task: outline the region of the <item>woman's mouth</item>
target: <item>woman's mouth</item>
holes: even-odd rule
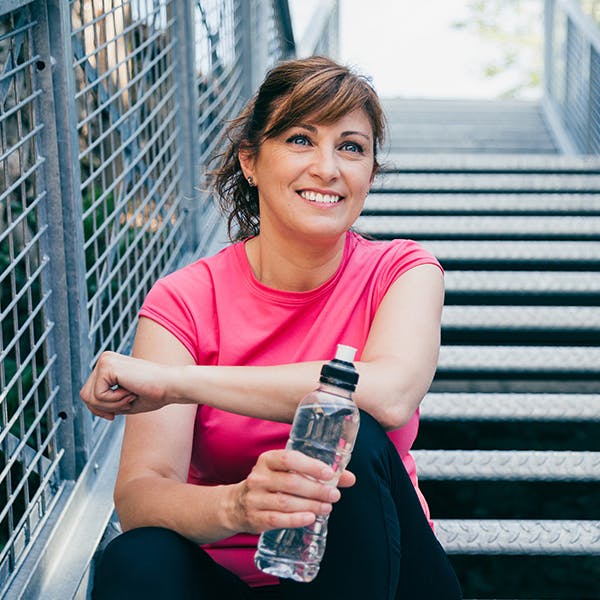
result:
[[[326,204],[333,204],[341,201],[344,197],[334,194],[330,194],[317,192],[309,190],[305,190],[298,192],[301,197],[311,202]]]

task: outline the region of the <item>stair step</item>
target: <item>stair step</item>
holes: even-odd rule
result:
[[[572,272],[566,271],[478,271],[452,270],[446,272],[445,277],[446,289],[448,293],[465,293],[476,294],[487,293],[532,294],[539,296],[554,294],[590,294],[596,301],[600,301],[600,273],[591,271]]]
[[[448,553],[455,554],[576,555],[600,555],[600,521],[568,520],[514,520],[440,519],[435,521],[436,534]]]
[[[561,215],[600,215],[600,194],[558,194],[545,193],[523,195],[518,193],[492,194],[472,193],[468,194],[438,193],[370,193],[366,200],[362,215],[382,215],[386,214],[407,215],[413,214],[428,215],[522,215],[534,214],[542,216]]]
[[[442,319],[442,325],[444,329],[463,330],[468,334],[469,330],[492,329],[502,329],[513,330],[574,330],[600,334],[600,306],[596,307],[564,306],[482,306],[446,305],[443,310]],[[600,344],[600,335],[596,339]]]
[[[494,264],[508,263],[512,264],[519,263],[524,267],[535,268],[534,263],[538,263],[546,269],[554,265],[563,265],[567,268],[573,268],[573,262],[588,268],[600,265],[600,242],[578,241],[516,240],[451,240],[427,240],[419,240],[424,247],[435,255],[446,268],[448,264],[470,263],[474,264],[483,263],[493,269]]]
[[[486,174],[476,173],[472,174],[402,173],[384,173],[377,174],[372,188],[372,192],[402,192],[451,191],[474,192],[558,192],[565,193],[569,192],[596,193],[600,191],[600,175],[589,175],[575,174],[571,175],[551,174]]]
[[[600,158],[596,156],[549,156],[545,154],[540,155],[488,154],[432,154],[387,153],[380,158],[381,165],[381,171],[390,172],[394,171],[431,173],[436,172],[450,173],[455,172],[476,172],[499,173],[515,172],[556,174],[561,173],[600,173]]]
[[[514,421],[518,420],[537,421],[600,422],[600,394],[564,394],[542,393],[505,393],[431,392],[426,395],[421,404],[421,420],[426,421],[466,421],[470,420],[487,421]]]
[[[598,377],[600,373],[600,347],[570,346],[498,346],[442,345],[438,363],[437,376],[468,372],[481,375],[492,374],[496,375],[501,374],[505,377],[509,375],[525,375],[543,377],[550,375],[562,376],[566,375],[582,377]]]
[[[416,462],[419,479],[424,480],[478,480],[529,481],[600,481],[600,452],[548,451],[514,450],[415,450],[411,452]]]
[[[357,222],[357,228],[379,238],[391,238],[406,237],[415,239],[430,238],[459,239],[506,239],[523,238],[548,240],[559,239],[595,240],[600,239],[600,217],[584,216],[553,216],[547,217],[531,216],[404,216],[388,215],[390,216],[360,216]]]

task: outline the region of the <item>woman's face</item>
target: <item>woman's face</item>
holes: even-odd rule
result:
[[[309,120],[292,127],[275,137],[263,141],[255,157],[240,153],[240,161],[246,177],[251,176],[258,187],[261,234],[275,230],[283,236],[310,238],[323,241],[338,238],[350,228],[360,213],[374,176],[373,130],[370,121],[364,111],[360,110],[348,114],[332,124],[320,124]]]

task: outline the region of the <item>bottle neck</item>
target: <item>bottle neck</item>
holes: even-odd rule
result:
[[[321,382],[319,384],[319,391],[321,391],[338,396],[348,399],[352,399],[352,392],[348,390],[342,388],[335,385]]]

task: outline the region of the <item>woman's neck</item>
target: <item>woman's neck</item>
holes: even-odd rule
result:
[[[333,276],[341,263],[345,247],[346,235],[333,242],[318,244],[299,243],[294,240],[276,240],[266,234],[260,234],[245,244],[246,254],[251,267],[255,276],[262,284],[275,289],[290,291],[307,291],[317,288]]]

